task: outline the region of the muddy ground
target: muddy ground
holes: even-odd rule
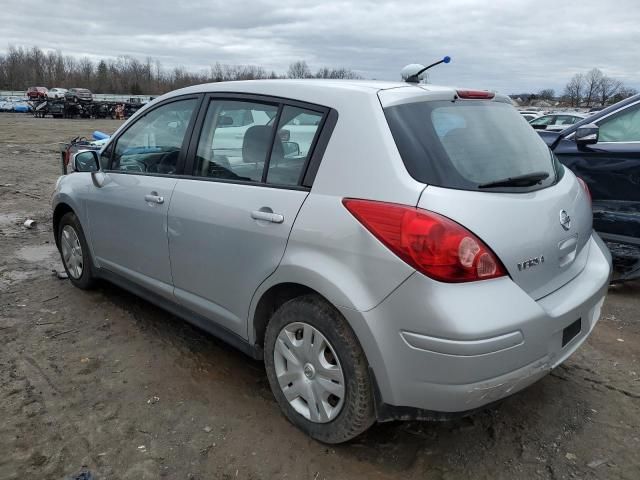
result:
[[[114,286],[104,285],[92,292],[79,291],[50,273],[61,266],[52,238],[49,199],[60,169],[56,143],[97,129],[112,133],[120,123],[116,121],[37,119],[22,114],[0,114],[0,479],[61,479],[78,473],[84,464],[99,479],[328,479],[490,479],[535,478],[640,479],[640,283],[611,287],[600,323],[587,343],[565,364],[538,383],[495,407],[465,419],[444,423],[392,423],[377,426],[348,445],[329,447],[307,438],[284,419],[270,393],[263,366],[177,318]],[[21,225],[27,217],[38,221],[31,231]]]

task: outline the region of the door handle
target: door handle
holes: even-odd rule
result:
[[[144,196],[146,202],[158,204],[163,204],[164,200],[163,196],[159,196],[155,191]]]
[[[256,220],[265,221],[279,224],[284,222],[284,216],[276,213],[258,210],[251,212],[251,217]]]

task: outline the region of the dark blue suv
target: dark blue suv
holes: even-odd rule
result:
[[[538,131],[541,136],[554,152],[560,161],[586,182],[591,191],[593,202],[594,228],[609,245],[617,268],[617,278],[622,280],[640,277],[640,93],[606,108],[560,132]]]

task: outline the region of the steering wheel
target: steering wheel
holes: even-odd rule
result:
[[[179,151],[173,151],[165,154],[160,159],[156,164],[156,168],[158,173],[171,174],[175,173],[178,159]]]
[[[140,160],[136,159],[131,159],[124,163],[120,163],[119,170],[124,171],[129,171],[146,172],[147,170],[146,164]]]

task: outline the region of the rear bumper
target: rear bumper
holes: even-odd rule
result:
[[[583,271],[569,283],[536,302],[507,277],[468,284],[442,284],[416,272],[378,306],[366,312],[341,308],[342,312],[353,327],[364,349],[376,380],[380,403],[395,409],[411,408],[431,412],[463,412],[476,409],[514,393],[535,382],[571,355],[586,339],[598,321],[611,274],[611,257],[603,242],[594,234],[589,242],[589,258]],[[563,330],[581,318],[581,331],[563,346]],[[431,415],[413,415],[418,418]]]

